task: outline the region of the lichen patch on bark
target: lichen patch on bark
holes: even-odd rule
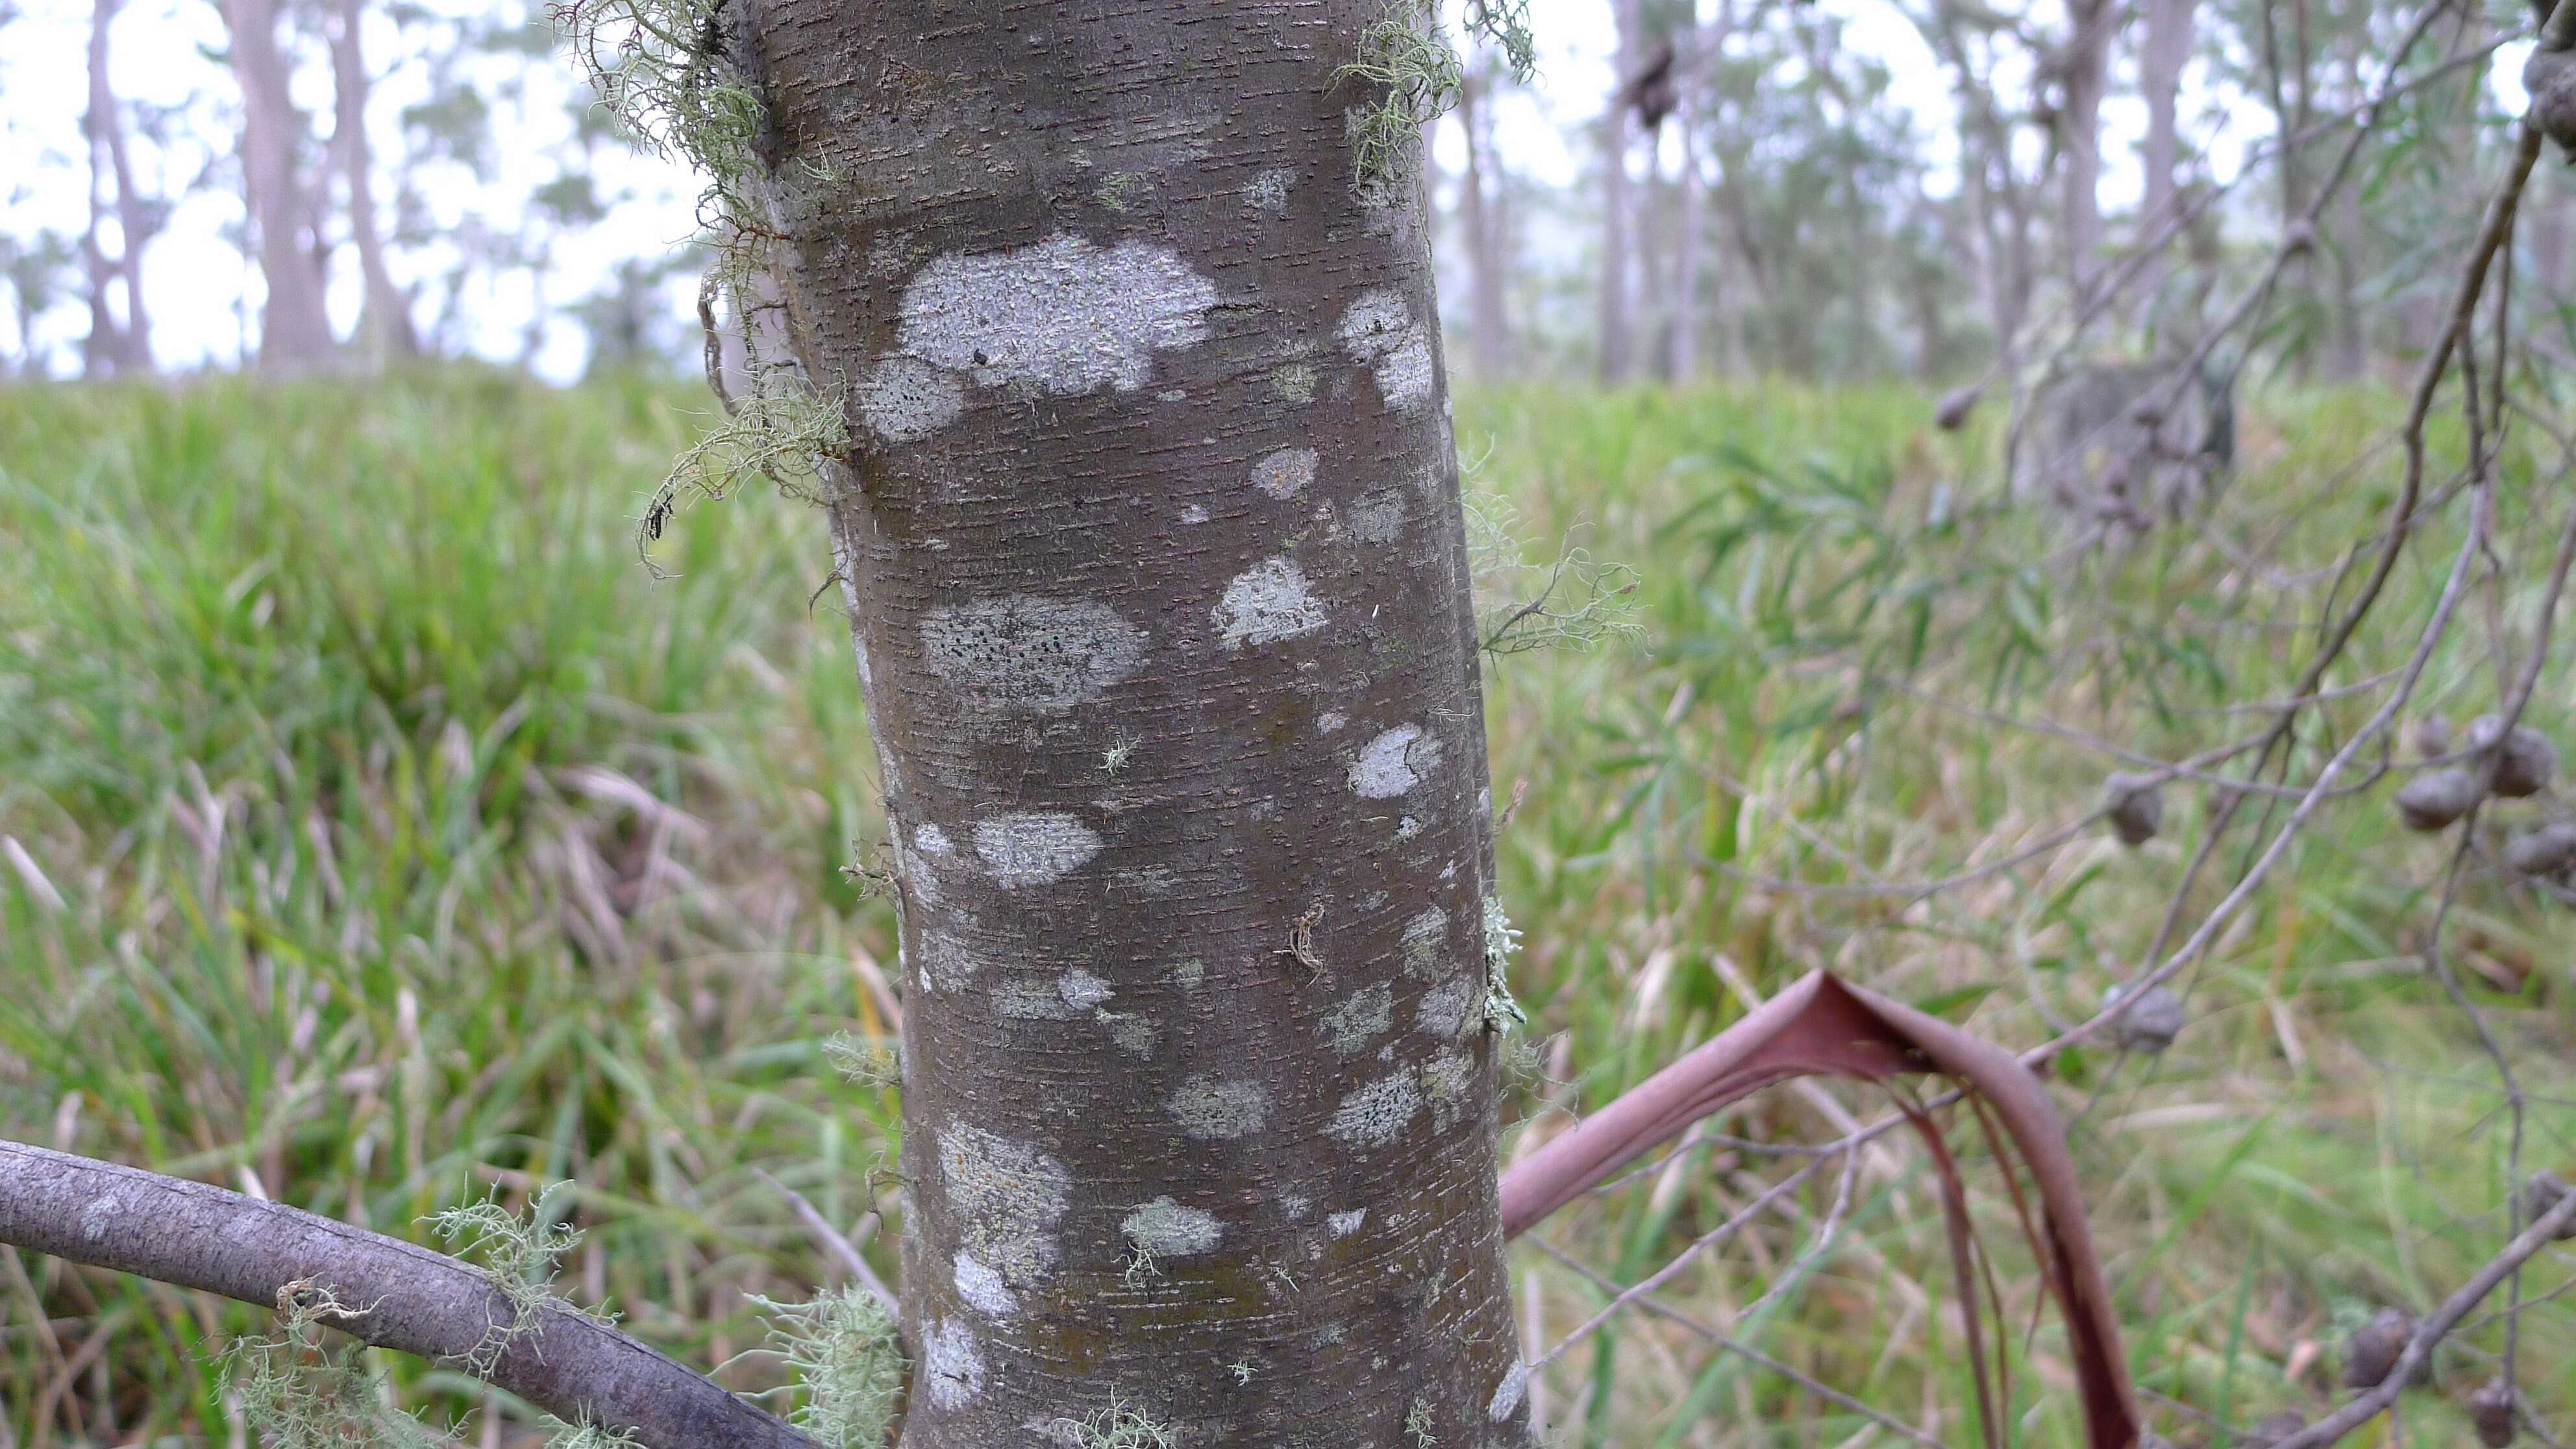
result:
[[[1165,1110],[1189,1137],[1202,1140],[1227,1140],[1245,1137],[1262,1129],[1270,1108],[1270,1092],[1258,1082],[1224,1079],[1213,1074],[1199,1074],[1184,1081],[1164,1102]]]
[[[1290,559],[1279,556],[1238,575],[1228,584],[1214,613],[1223,640],[1228,646],[1261,645],[1309,634],[1324,627],[1325,613],[1302,570]]]
[[[1107,606],[1090,600],[1017,593],[928,611],[920,627],[925,662],[930,671],[982,708],[1061,712],[1100,697],[1107,689],[1132,677],[1142,665],[1147,635]]]
[[[988,387],[1023,379],[1050,395],[1079,395],[1106,387],[1132,392],[1150,380],[1154,352],[1190,347],[1207,339],[1204,314],[1219,302],[1215,285],[1171,249],[1133,240],[1103,247],[1073,233],[1061,233],[1031,247],[938,257],[916,272],[905,289],[898,338],[901,351],[944,368],[966,372]]]
[[[1343,315],[1337,334],[1351,358],[1372,368],[1384,404],[1399,414],[1410,415],[1424,411],[1437,389],[1430,338],[1424,325],[1415,318],[1399,293],[1391,288],[1377,288],[1363,294]]]
[[[941,1132],[938,1143],[942,1183],[962,1249],[1013,1286],[1026,1288],[1039,1282],[1055,1266],[1061,1249],[1055,1231],[1070,1206],[1071,1178],[1062,1164],[1035,1145],[1010,1141],[980,1128],[958,1125]]]
[[[1006,813],[978,822],[973,831],[973,846],[997,883],[1007,890],[1043,885],[1059,879],[1098,856],[1103,844],[1099,836],[1069,813],[1022,811]]]
[[[1282,448],[1266,455],[1255,464],[1251,477],[1252,486],[1258,491],[1272,498],[1284,501],[1294,497],[1314,481],[1319,457],[1316,449],[1303,447]]]
[[[1384,731],[1364,745],[1349,770],[1348,781],[1355,792],[1368,799],[1393,799],[1415,789],[1437,764],[1442,751],[1441,743],[1417,725],[1405,724]]]
[[[1324,1130],[1328,1137],[1356,1147],[1383,1147],[1396,1139],[1421,1111],[1424,1102],[1411,1068],[1404,1068],[1354,1090],[1344,1098]]]

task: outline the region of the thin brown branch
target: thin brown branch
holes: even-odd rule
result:
[[[0,1140],[0,1243],[273,1308],[287,1290],[320,1291],[357,1309],[322,1321],[370,1344],[408,1352],[478,1377],[568,1422],[624,1432],[649,1449],[815,1449],[815,1441],[640,1341],[567,1305],[542,1309],[535,1323],[518,1323],[509,1299],[476,1267],[417,1245],[212,1186],[23,1144]]]

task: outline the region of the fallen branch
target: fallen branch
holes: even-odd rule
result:
[[[567,1305],[542,1309],[536,1323],[518,1324],[509,1300],[482,1271],[452,1257],[294,1208],[192,1181],[0,1140],[0,1243],[273,1308],[290,1288],[309,1300],[324,1294],[353,1310],[320,1320],[370,1344],[408,1352],[474,1375],[566,1422],[624,1432],[649,1449],[816,1449],[815,1441],[642,1342]],[[472,1368],[488,1354],[488,1372]]]

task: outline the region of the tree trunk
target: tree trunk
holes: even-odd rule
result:
[[[366,132],[365,119],[372,83],[363,55],[364,0],[336,0],[332,49],[336,106],[332,147],[334,163],[345,183],[349,232],[361,264],[365,296],[357,335],[371,363],[414,357],[419,349],[407,298],[391,278],[373,194],[372,151]]]
[[[2098,268],[2102,231],[2098,194],[2100,171],[2100,109],[2106,88],[2108,47],[2118,11],[2109,0],[2069,0],[2070,37],[2060,59],[2063,93],[2058,124],[2062,230],[2069,278],[2078,296],[2089,294]]]
[[[1700,347],[1700,275],[1705,225],[1704,193],[1695,136],[1696,108],[1686,99],[1676,117],[1681,154],[1674,247],[1674,276],[1667,365],[1668,375],[1677,382],[1689,381],[1698,370]]]
[[[141,254],[155,227],[136,189],[124,122],[112,85],[110,31],[123,0],[97,0],[93,8],[88,54],[88,100],[84,118],[90,171],[89,223],[82,247],[88,275],[92,328],[83,349],[88,373],[149,373],[153,367],[148,313],[141,288]],[[111,214],[117,223],[120,249],[112,261],[106,252],[101,229]],[[122,294],[123,316],[119,318],[110,303],[111,290]],[[102,195],[103,189],[114,192],[112,206]]]
[[[1612,0],[1617,36],[1613,90],[1602,126],[1602,238],[1597,305],[1597,373],[1604,382],[1625,381],[1633,365],[1632,270],[1632,201],[1628,165],[1633,107],[1625,87],[1643,58],[1639,0]]]
[[[1356,188],[1345,110],[1373,99],[1334,77],[1381,8],[1355,0],[961,11],[941,0],[765,0],[749,15],[745,67],[768,97],[782,285],[799,361],[848,397],[857,447],[827,470],[829,519],[893,829],[904,952],[904,1303],[921,1358],[904,1444],[919,1449],[1017,1444],[1122,1406],[1201,1444],[1531,1444],[1501,1251],[1488,952],[1499,941],[1474,623],[1420,186]]]
[[[309,214],[298,154],[306,129],[290,95],[286,63],[277,42],[277,0],[224,0],[233,67],[242,95],[243,124],[241,154],[247,204],[266,290],[261,316],[259,360],[263,369],[287,374],[327,367],[335,360],[336,349],[325,304],[324,280],[306,238]]]
[[[1461,92],[1457,114],[1465,141],[1465,161],[1461,189],[1461,213],[1469,270],[1469,339],[1477,375],[1489,379],[1505,375],[1509,365],[1506,287],[1508,279],[1499,194],[1500,172],[1492,153],[1491,116],[1485,105],[1493,71],[1489,65],[1469,77]]]
[[[2194,15],[2198,0],[2148,0],[2144,40],[2139,57],[2140,88],[2147,112],[2147,126],[2141,149],[2144,184],[2138,225],[2141,236],[2150,234],[2169,218],[2176,192],[2176,169],[2179,161],[2178,104],[2181,77],[2191,55]]]

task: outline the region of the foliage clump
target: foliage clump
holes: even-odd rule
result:
[[[1049,1425],[1050,1437],[1072,1449],[1169,1449],[1177,1442],[1173,1432],[1122,1396],[1114,1393],[1108,1405],[1085,1418],[1060,1417]]]
[[[389,1407],[378,1377],[365,1367],[362,1344],[324,1342],[323,1324],[356,1320],[372,1310],[341,1304],[329,1289],[305,1279],[283,1286],[277,1297],[281,1322],[277,1333],[236,1341],[225,1358],[225,1384],[260,1443],[271,1449],[429,1449],[446,1441],[414,1416]]]
[[[1424,128],[1455,105],[1465,84],[1461,61],[1440,26],[1431,0],[1391,0],[1386,11],[1362,31],[1356,58],[1333,73],[1336,87],[1351,81],[1378,92],[1377,98],[1352,112],[1351,133],[1357,184],[1364,195],[1372,195],[1410,180],[1418,173]],[[1470,31],[1500,46],[1515,76],[1526,82],[1535,72],[1534,36],[1528,21],[1528,0],[1471,0],[1467,17]]]
[[[717,500],[752,477],[766,477],[792,497],[818,502],[826,460],[846,453],[851,445],[846,420],[839,406],[820,395],[798,370],[781,365],[758,368],[754,392],[731,402],[728,415],[678,458],[648,505],[639,532],[639,546],[659,540],[683,500],[692,495]]]
[[[791,1304],[756,1299],[773,1314],[771,1340],[803,1386],[805,1401],[792,1417],[829,1449],[877,1449],[885,1440],[902,1390],[905,1366],[894,1318],[871,1292],[856,1286],[824,1291],[808,1302]]]
[[[707,377],[728,416],[680,458],[653,496],[639,527],[639,546],[658,540],[684,495],[718,498],[755,476],[768,478],[792,496],[813,500],[826,462],[851,446],[839,404],[823,399],[792,360],[764,355],[755,319],[778,309],[763,293],[780,236],[764,193],[771,174],[758,148],[768,117],[762,98],[725,53],[720,0],[562,0],[554,11],[598,100],[646,151],[686,162],[704,178],[697,214],[715,254],[699,291]],[[716,318],[720,305],[729,303],[752,386],[738,400],[727,386]]]
[[[470,1250],[481,1256],[483,1274],[510,1305],[510,1322],[493,1324],[466,1358],[466,1365],[478,1378],[488,1375],[511,1340],[534,1330],[544,1310],[578,1311],[551,1292],[555,1260],[581,1240],[580,1230],[544,1219],[540,1212],[546,1194],[540,1192],[524,1217],[489,1199],[435,1213],[426,1220],[437,1237],[461,1254]]]
[[[1511,956],[1518,950],[1521,932],[1513,928],[1497,896],[1486,895],[1482,908],[1483,952],[1486,970],[1486,992],[1482,1015],[1488,1031],[1508,1031],[1512,1025],[1527,1023],[1526,1013],[1513,996],[1509,986],[1508,967]]]
[[[1634,569],[1623,563],[1597,561],[1581,547],[1567,547],[1550,565],[1525,564],[1518,509],[1499,494],[1471,490],[1463,499],[1476,597],[1479,647],[1497,657],[1555,647],[1587,651],[1610,641],[1634,641],[1643,637],[1644,629],[1636,620],[1639,579]]]

